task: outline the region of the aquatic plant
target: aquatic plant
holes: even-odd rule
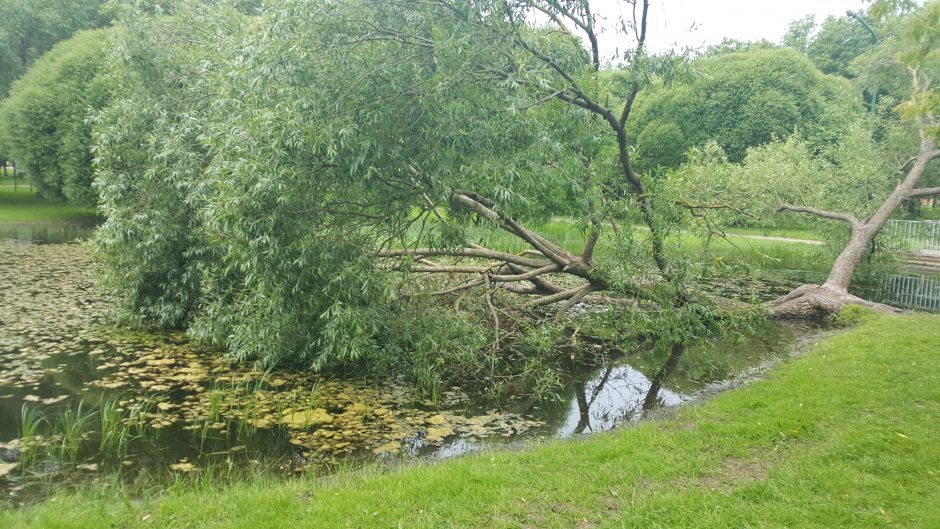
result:
[[[41,447],[40,441],[41,437],[40,433],[42,425],[48,425],[48,421],[45,415],[37,408],[33,408],[24,404],[21,409],[20,432],[21,445],[20,462],[23,466],[28,467],[34,465],[38,459],[39,451]]]
[[[87,432],[90,421],[96,415],[96,411],[85,411],[84,402],[80,400],[74,409],[70,403],[59,416],[56,428],[56,435],[60,437],[59,452],[60,458],[66,461],[73,462],[77,461],[82,442]]]
[[[132,428],[137,436],[143,436],[148,432],[156,432],[157,430],[148,427],[148,418],[156,404],[153,396],[149,394],[144,397],[135,401],[128,409],[128,414],[125,423],[128,427]]]
[[[220,421],[222,414],[222,408],[226,398],[226,390],[219,385],[214,385],[210,392],[208,401],[206,421],[214,423]]]
[[[120,458],[126,454],[130,438],[129,426],[126,422],[120,406],[120,395],[103,396],[99,402],[98,412],[100,420],[100,438],[99,450],[103,453],[111,453]]]

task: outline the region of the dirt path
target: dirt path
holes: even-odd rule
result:
[[[728,233],[729,237],[745,238],[747,239],[793,243],[812,245],[825,245],[824,241],[808,239],[791,238],[787,237],[772,236],[752,235],[744,234]]]

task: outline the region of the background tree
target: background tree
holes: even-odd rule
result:
[[[849,67],[853,60],[876,44],[871,32],[855,18],[847,16],[828,17],[818,26],[811,15],[803,19],[793,22],[783,40],[784,45],[802,52],[825,74],[836,75],[851,79],[857,74]],[[885,23],[871,22],[873,31],[881,38],[887,38],[890,34]]]
[[[109,23],[111,17],[100,9],[106,0],[0,0],[0,99],[6,96],[12,82],[20,76],[42,55],[53,47],[56,43],[69,37],[78,30],[102,27]]]
[[[871,242],[898,208],[904,201],[940,194],[940,188],[919,186],[931,162],[940,157],[936,142],[940,132],[935,114],[940,108],[940,97],[933,87],[935,69],[940,57],[940,2],[934,1],[907,17],[903,35],[903,45],[895,55],[896,59],[906,66],[910,76],[911,98],[897,107],[901,116],[912,121],[919,137],[919,148],[915,156],[900,166],[903,177],[872,213],[863,217],[840,211],[828,211],[802,205],[782,204],[781,209],[849,223],[852,230],[851,238],[836,260],[828,277],[822,285],[805,285],[774,302],[774,313],[784,316],[801,316],[838,311],[845,303],[871,304],[848,294],[847,290],[855,271]],[[892,2],[876,2],[873,11],[883,10]],[[885,48],[897,50],[897,43],[884,43]]]
[[[757,47],[699,59],[695,64],[702,74],[691,84],[673,86],[655,91],[638,100],[634,128],[643,169],[649,170],[658,167],[675,167],[689,149],[713,140],[725,151],[731,161],[741,161],[749,148],[764,144],[776,137],[785,137],[798,129],[814,149],[822,149],[837,142],[845,133],[847,124],[858,119],[864,111],[850,83],[843,79],[821,73],[810,60],[793,50],[776,48]]]
[[[59,199],[63,198],[75,203],[96,204],[96,194],[91,185],[93,180],[91,126],[86,119],[97,109],[103,108],[109,97],[109,88],[99,77],[110,38],[109,30],[95,30],[80,33],[58,44],[38,61],[13,87],[9,96],[0,106],[0,120],[5,124],[0,133],[1,148],[29,174],[42,196]]]

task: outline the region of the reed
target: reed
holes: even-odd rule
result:
[[[103,453],[110,453],[120,458],[126,454],[130,440],[129,426],[126,422],[120,407],[120,395],[101,397],[99,402],[100,434],[99,450]]]
[[[88,431],[89,424],[97,412],[85,410],[84,401],[79,401],[75,408],[70,403],[59,416],[57,421],[56,434],[60,437],[59,450],[59,455],[62,460],[74,463],[78,458],[82,443]]]
[[[43,425],[48,426],[48,420],[44,413],[37,408],[32,408],[24,404],[21,409],[20,432],[21,446],[20,463],[25,467],[31,467],[38,461],[39,453],[43,446],[41,442],[42,438],[41,433]]]

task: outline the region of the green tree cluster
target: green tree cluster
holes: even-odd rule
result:
[[[65,199],[72,203],[92,205],[96,203],[96,193],[91,185],[94,175],[90,116],[108,104],[110,90],[101,75],[110,39],[109,29],[84,31],[58,44],[46,54],[20,79],[15,82],[10,94],[0,105],[0,120],[4,125],[0,133],[0,149],[29,174],[42,196],[53,199]]]
[[[863,115],[864,110],[851,84],[844,79],[824,74],[807,58],[795,50],[760,46],[699,59],[696,64],[700,74],[692,83],[671,85],[639,99],[634,131],[642,167],[647,170],[674,167],[684,160],[690,148],[700,146],[709,141],[715,141],[733,162],[742,161],[749,149],[789,135],[797,130],[817,150],[835,143],[845,135],[847,125]]]
[[[802,52],[824,73],[841,76],[850,79],[856,77],[857,73],[851,67],[852,60],[876,45],[878,39],[888,37],[889,33],[885,25],[864,18],[864,24],[857,18],[848,16],[828,17],[820,24],[816,24],[814,19],[811,15],[803,19],[793,22],[783,40],[784,45]],[[861,12],[856,17],[866,17]]]
[[[707,142],[702,148],[693,149],[689,161],[666,176],[675,192],[682,196],[696,197],[705,203],[733,203],[736,208],[712,213],[710,221],[729,224],[754,222],[750,215],[759,216],[765,225],[794,225],[794,214],[777,211],[781,204],[809,204],[824,209],[856,211],[863,214],[871,214],[880,204],[882,199],[897,184],[893,174],[905,160],[887,144],[875,140],[866,123],[862,121],[850,124],[842,141],[820,153],[798,133],[749,149],[744,159],[738,163],[731,162],[716,141]],[[896,127],[892,132],[909,141],[907,131]],[[809,217],[803,221],[810,228]],[[909,143],[908,155],[912,148]]]

